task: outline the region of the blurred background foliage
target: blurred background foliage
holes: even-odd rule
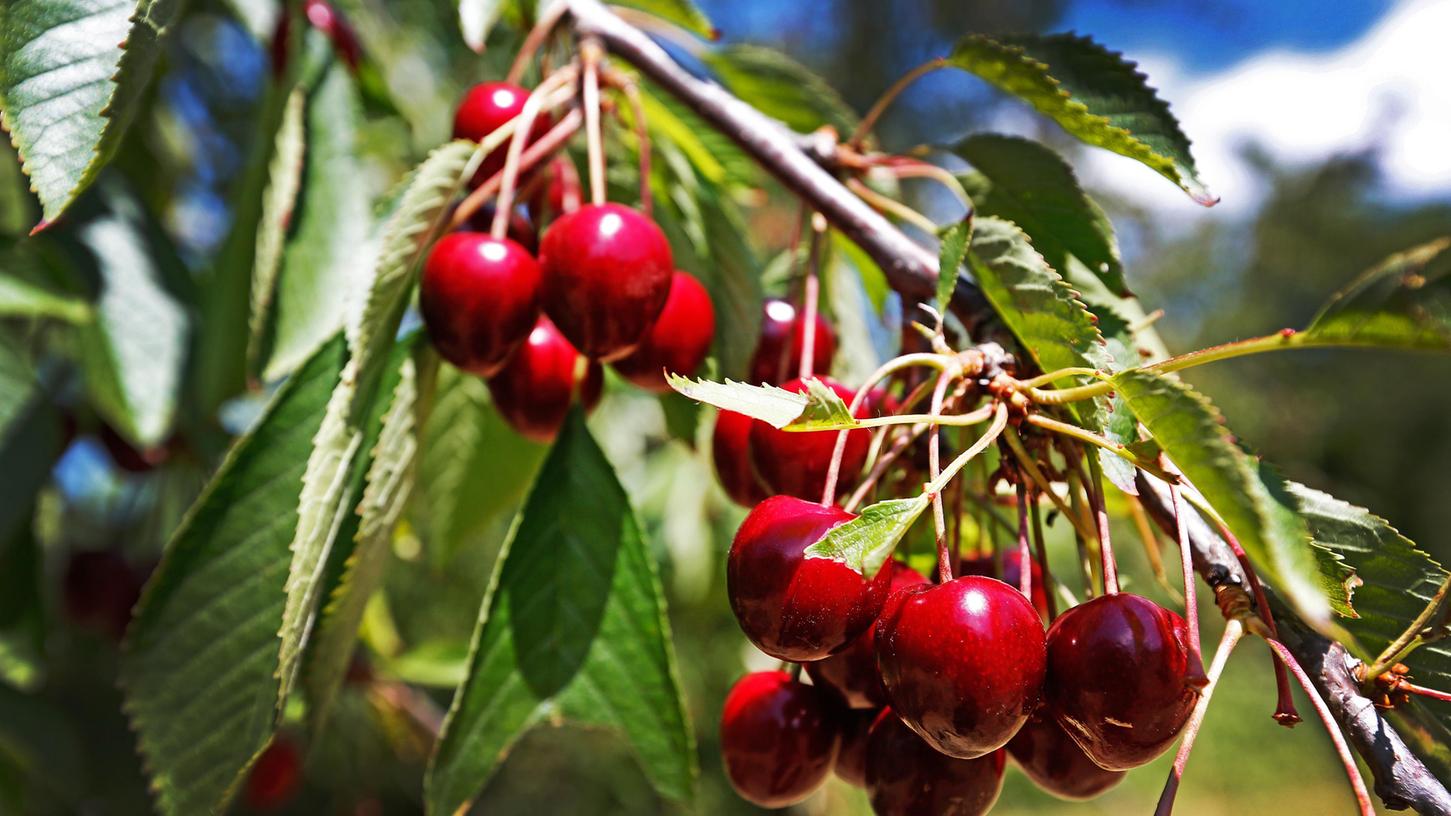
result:
[[[76,432],[31,518],[6,519],[0,594],[0,811],[22,800],[46,812],[147,813],[145,785],[119,707],[113,642],[106,633],[62,621],[62,584],[72,552],[109,551],[143,576],[228,441],[257,411],[256,399],[225,404],[220,422],[182,410],[165,465],[137,475],[115,467],[76,383],[49,372],[76,425],[68,430],[55,418],[30,441],[58,450],[62,433]],[[1175,351],[1305,324],[1327,295],[1391,252],[1451,232],[1451,195],[1407,200],[1382,185],[1374,145],[1308,165],[1284,166],[1250,143],[1242,148],[1269,192],[1235,217],[1210,216],[1183,199],[1172,214],[1130,197],[1100,195],[1121,233],[1128,278],[1148,308],[1165,310],[1158,328]],[[1451,360],[1365,352],[1299,352],[1218,364],[1187,376],[1218,403],[1243,441],[1296,479],[1384,515],[1444,563],[1451,560],[1451,420]],[[129,197],[173,244],[182,286],[194,286],[228,258],[232,208],[254,168],[259,116],[268,102],[274,4],[260,0],[193,0],[166,48],[157,81],[100,192]],[[493,559],[543,450],[516,438],[490,413],[482,384],[446,372],[441,394],[457,403],[451,421],[428,434],[476,433],[493,467],[425,460],[422,496],[398,538],[386,588],[369,609],[363,634],[373,671],[429,688],[426,705],[447,706]],[[720,768],[715,723],[727,687],[747,668],[765,665],[736,630],[724,593],[724,552],[743,513],[725,501],[691,432],[671,426],[657,399],[615,386],[590,423],[637,505],[662,566],[685,689],[698,734],[703,774],[699,813],[751,813],[729,790]],[[1114,30],[1088,30],[1111,46],[1141,18],[1162,23],[1160,1],[834,0],[802,5],[762,0],[702,1],[727,43],[755,42],[781,49],[827,78],[851,107],[861,112],[899,75],[968,32],[1037,31],[1108,19]],[[459,37],[455,3],[346,0],[338,4],[358,29],[368,61],[361,75],[363,119],[354,150],[361,170],[348,193],[370,202],[449,133],[453,105],[470,82],[504,74],[517,30],[499,26],[480,57]],[[1273,724],[1274,684],[1261,646],[1248,644],[1230,665],[1179,795],[1179,813],[1345,812],[1352,806],[1328,742],[1313,722],[1288,731]],[[314,752],[305,793],[290,813],[414,813],[426,750],[393,707],[358,683],[345,689],[330,733]],[[490,814],[667,812],[620,743],[607,734],[541,728],[520,742],[477,808]],[[971,129],[1013,123],[1069,153],[1077,149],[977,82],[960,74],[924,79],[884,121],[880,138],[887,148],[950,143]],[[1165,756],[1095,802],[1071,805],[1049,799],[1011,770],[997,813],[1114,813],[1151,811],[1169,764]],[[6,274],[43,281],[10,250],[39,218],[11,151],[0,147],[0,261]],[[752,212],[745,234],[763,258],[782,249],[796,212],[779,204]],[[866,812],[862,793],[836,782],[797,810],[813,814]],[[1131,588],[1169,603],[1136,547],[1121,547]],[[15,324],[0,317],[5,342],[23,350],[46,342],[47,323]],[[1162,50],[1225,47],[1190,28],[1158,30]],[[1353,38],[1385,5],[1354,3],[1330,39]],[[1303,18],[1271,10],[1261,40],[1294,35]],[[445,553],[425,545],[442,526],[459,546]],[[1218,634],[1218,614],[1206,604],[1207,644]],[[41,619],[23,599],[41,593]],[[1305,22],[1311,48],[1323,32]],[[909,183],[925,209],[935,202]]]

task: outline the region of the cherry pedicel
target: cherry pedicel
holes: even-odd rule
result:
[[[582,357],[545,316],[541,316],[527,338],[497,375],[487,381],[496,408],[508,423],[521,435],[538,442],[550,442],[562,425],[571,404],[578,398],[587,411],[593,409],[600,397],[603,381],[600,365]]]
[[[1107,770],[1127,770],[1149,762],[1170,746],[1190,716],[1198,697],[1198,688],[1191,682],[1186,622],[1179,615],[1135,594],[1120,593],[1098,597],[1065,611],[1053,623],[1047,634],[1048,672],[1046,696],[1050,712],[1090,759]]]
[[[481,141],[522,112],[530,92],[519,86],[505,82],[485,82],[473,86],[465,95],[455,115],[453,130],[453,138]],[[484,159],[473,180],[474,185],[480,184],[504,168],[508,146],[507,142],[490,152]],[[526,146],[542,137],[552,127],[552,119],[542,112],[533,122]]]
[[[533,257],[516,242],[474,232],[457,232],[440,238],[428,257],[420,280],[420,309],[431,341],[443,358],[463,370],[486,377],[495,375],[530,334],[539,319],[539,267]]]
[[[296,793],[301,781],[302,757],[298,746],[290,739],[284,736],[277,736],[267,747],[252,765],[243,790],[243,798],[246,805],[253,810],[266,811],[278,809],[287,804]]]
[[[762,807],[779,808],[799,802],[816,790],[830,774],[838,753],[840,716],[835,699],[820,689],[798,682],[781,670],[750,673],[737,681],[726,697],[721,720],[721,749],[728,776],[734,789],[744,798]]]
[[[714,336],[715,316],[712,301],[704,287],[692,276],[677,270],[673,276],[667,300],[653,326],[633,353],[612,363],[616,371],[639,387],[659,393],[671,391],[663,372],[687,375],[693,373],[705,359]]]
[[[1000,750],[975,759],[960,759],[948,756],[936,750],[905,725],[890,709],[885,709],[872,726],[867,742],[866,785],[874,813],[880,816],[980,816],[989,812],[1000,795],[1007,754]]]
[[[876,648],[881,675],[891,705],[903,721],[939,751],[958,758],[976,758],[1005,746],[1040,703],[1046,667],[1045,636],[1039,616],[1019,590],[990,577],[967,576],[936,586],[906,589],[896,608],[877,623]]]
[[[807,325],[804,317],[788,301],[772,298],[765,302],[758,345],[750,363],[750,383],[778,384],[798,377],[802,359]],[[836,346],[836,338],[830,325],[818,312],[816,316],[812,372],[827,374]]]
[[[565,337],[587,356],[607,363],[629,355],[645,339],[669,297],[674,270],[670,248],[664,234],[654,222],[634,209],[618,204],[587,205],[557,219],[542,238],[540,257],[543,276],[543,306]]]
[[[758,504],[745,519],[734,538],[727,562],[727,587],[731,606],[744,633],[761,651],[779,659],[800,662],[822,659],[845,646],[869,627],[880,611],[888,593],[891,574],[885,567],[870,581],[842,563],[828,558],[807,558],[804,551],[833,528],[856,517],[836,506],[825,506],[787,496],[774,496]]]
[[[757,421],[745,415],[735,412],[722,410],[718,414],[712,437],[712,455],[718,479],[728,496],[739,505],[752,507],[767,498],[768,494],[755,471],[750,451],[750,436],[752,425]]]
[[[887,704],[887,697],[878,670],[875,643],[875,626],[870,626],[843,650],[822,660],[805,664],[805,669],[815,684],[832,688],[853,708],[879,708]],[[883,615],[888,613],[900,590],[929,583],[918,571],[893,560],[888,567],[891,572],[888,601],[883,610]]]
[[[507,223],[506,237],[521,246],[532,255],[537,254],[538,246],[538,233],[529,217],[517,208],[511,213]],[[488,203],[476,210],[465,222],[466,231],[485,233],[491,232],[492,224],[497,211],[494,203]]]
[[[755,422],[751,430],[751,453],[756,470],[774,492],[814,500],[822,497],[838,435],[838,431],[815,431],[799,432],[779,430],[763,422]],[[849,431],[841,462],[838,492],[847,489],[849,479],[860,471],[866,459],[871,440],[871,432],[865,429]],[[817,378],[836,393],[849,405],[855,395],[852,390],[829,378]],[[801,380],[791,380],[781,386],[784,390],[802,393],[807,392],[807,383]],[[864,400],[856,414],[859,419],[873,415],[873,400]]]
[[[1085,800],[1095,797],[1120,782],[1125,775],[1125,771],[1112,771],[1101,768],[1085,754],[1049,713],[1041,712],[1027,722],[1008,744],[1007,751],[1020,767],[1040,788],[1057,797],[1072,800]]]

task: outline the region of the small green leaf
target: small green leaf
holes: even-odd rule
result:
[[[960,274],[960,268],[966,257],[972,230],[972,218],[966,218],[945,229],[941,237],[936,305],[939,314],[945,315]]]
[[[1451,350],[1451,238],[1444,238],[1394,255],[1362,276],[1331,299],[1303,333],[1316,342],[1397,347],[1439,351]]]
[[[61,429],[58,415],[49,403],[31,364],[21,353],[22,345],[10,332],[0,330],[0,471],[5,475],[0,481],[0,547],[33,513],[35,497],[48,480],[51,468],[61,451]]]
[[[808,396],[768,385],[757,386],[728,380],[723,383],[704,380],[695,380],[669,372],[666,377],[672,389],[690,399],[711,405],[722,410],[732,411],[766,422],[776,428],[784,428],[803,415],[809,401]]]
[[[264,345],[271,327],[279,273],[290,220],[297,203],[307,146],[304,122],[308,97],[300,87],[290,93],[277,131],[259,216],[255,225],[255,245],[251,284],[251,297],[247,351],[248,369],[259,370]]]
[[[459,28],[465,42],[475,53],[483,53],[488,36],[493,27],[500,17],[511,0],[459,0],[458,7]]]
[[[701,405],[674,392],[667,392],[659,395],[658,399],[665,421],[667,433],[673,438],[692,448],[695,444],[701,416]]]
[[[43,265],[32,250],[32,244],[26,242],[0,251],[0,317],[51,318],[71,323],[85,323],[93,317],[90,307],[84,297],[57,288],[43,270]]]
[[[827,558],[844,564],[864,576],[875,576],[892,554],[899,542],[931,502],[924,493],[910,498],[885,500],[865,507],[857,517],[832,529],[804,551],[807,558]]]
[[[663,599],[655,566],[623,489],[576,409],[566,422],[499,559],[473,640],[468,678],[456,693],[426,778],[427,813],[443,816],[455,813],[479,793],[518,736],[535,724],[563,720],[609,728],[624,735],[656,789],[671,800],[691,800],[696,773],[694,740],[684,710]]]
[[[789,431],[803,431],[845,430],[860,427],[860,423],[852,414],[849,407],[836,392],[814,377],[806,380],[807,392],[807,403],[796,419],[782,429]]]
[[[1003,36],[970,35],[959,42],[948,59],[951,65],[970,72],[1030,104],[1080,140],[1142,162],[1185,190],[1196,202],[1208,206],[1218,201],[1200,182],[1188,142],[1168,106],[1146,82],[1136,65],[1088,38],[1072,34]]]
[[[812,132],[825,125],[835,128],[839,134],[848,135],[856,128],[859,118],[828,82],[781,52],[755,45],[738,44],[712,50],[703,59],[729,90],[746,102],[798,132]]]
[[[634,8],[671,23],[702,37],[713,40],[718,38],[719,34],[707,16],[690,0],[620,0],[619,5]]]

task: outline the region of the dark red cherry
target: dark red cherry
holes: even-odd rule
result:
[[[868,739],[866,765],[866,788],[876,816],[980,816],[989,812],[1000,794],[1007,755],[1000,750],[975,759],[958,759],[938,752],[903,723],[890,709],[885,709],[873,725]]]
[[[1125,775],[1124,771],[1111,771],[1101,768],[1089,758],[1047,712],[1039,712],[1025,724],[1008,744],[1007,751],[1020,767],[1040,788],[1057,797],[1072,800],[1085,800],[1095,797],[1120,782]]]
[[[663,372],[687,375],[694,373],[704,360],[714,337],[715,319],[713,304],[705,288],[692,276],[677,270],[673,275],[667,300],[653,326],[633,353],[612,363],[620,374],[641,388],[662,393],[671,391]]]
[[[459,368],[486,378],[496,374],[531,332],[539,318],[539,267],[533,257],[518,243],[475,232],[455,232],[440,239],[429,254],[420,281],[419,305],[430,339],[442,357]]]
[[[109,424],[101,423],[97,436],[117,467],[127,472],[138,474],[146,473],[165,462],[169,457],[170,452],[165,445],[160,445],[144,450],[136,448]]]
[[[750,365],[750,383],[755,384],[763,383],[778,384],[798,377],[803,353],[807,324],[796,308],[786,301],[772,298],[765,301],[759,340]],[[817,312],[815,323],[816,331],[813,348],[813,373],[820,375],[828,373],[836,345],[836,338],[830,324]]]
[[[821,785],[832,770],[839,747],[839,713],[835,699],[823,691],[795,680],[783,670],[748,673],[733,686],[725,699],[720,732],[722,755],[732,787],[744,798],[762,807],[780,808],[803,800]]]
[[[537,231],[528,216],[519,209],[515,209],[509,217],[505,236],[521,246],[532,255],[538,254],[538,236]],[[465,223],[466,232],[491,233],[493,219],[496,212],[495,204],[491,203],[482,206],[473,213]]]
[[[302,771],[302,757],[298,746],[287,736],[276,736],[253,764],[244,786],[243,797],[246,805],[253,810],[266,811],[278,809],[290,802],[300,786]]]
[[[776,429],[763,422],[754,422],[751,431],[751,452],[756,469],[769,488],[775,492],[813,500],[821,499],[833,454],[838,431],[791,432]],[[871,431],[864,429],[849,431],[841,463],[838,484],[838,493],[847,490],[865,462],[871,439]],[[836,392],[845,403],[850,404],[855,393],[836,381],[823,377],[819,380]],[[779,387],[802,394],[807,390],[806,381],[792,380]],[[860,419],[874,414],[870,401],[865,400],[856,413]]]
[[[669,297],[674,269],[670,248],[662,231],[654,222],[634,209],[618,204],[587,205],[558,218],[544,235],[540,251],[544,308],[565,336],[588,357],[608,362],[627,356],[644,340]]]
[[[529,91],[519,86],[505,82],[484,82],[473,86],[465,95],[455,115],[453,130],[453,138],[480,141],[521,113],[529,96]],[[507,141],[487,155],[472,180],[476,186],[502,170],[506,160],[508,145]],[[534,121],[528,137],[529,142],[536,141],[548,131],[552,123],[547,114],[541,113]]]
[[[578,398],[588,412],[599,401],[603,380],[600,365],[582,357],[545,316],[541,316],[526,340],[498,373],[488,381],[489,390],[500,413],[518,433],[530,439],[541,442],[551,441],[562,424],[570,406]]]
[[[76,551],[68,559],[62,580],[62,596],[67,617],[77,625],[104,633],[119,641],[127,628],[135,605],[139,598],[144,578],[120,553],[110,550]]]
[[[805,664],[805,669],[815,684],[833,689],[852,708],[879,708],[886,705],[887,697],[878,672],[874,635],[875,626],[870,626],[842,651],[822,660]],[[928,584],[927,579],[915,570],[894,560],[888,567],[891,572],[889,595],[894,600],[898,591],[915,586]]]
[[[877,624],[876,648],[880,672],[891,706],[901,719],[936,749],[954,757],[974,759],[1004,746],[1033,712],[1041,699],[1046,663],[1044,630],[1038,615],[1021,592],[995,579],[968,575],[937,586],[905,589],[899,606]]]
[[[736,533],[728,558],[727,586],[732,608],[744,633],[761,651],[779,659],[801,662],[821,659],[846,645],[869,627],[880,611],[889,589],[890,573],[885,567],[870,581],[842,563],[828,558],[807,558],[804,551],[831,529],[856,517],[835,506],[824,506],[787,496],[774,496],[755,506]]]
[[[866,754],[867,742],[871,727],[880,714],[880,709],[854,709],[841,713],[841,746],[835,763],[834,772],[842,780],[857,787],[866,787]]]
[[[959,563],[959,574],[998,577],[1010,586],[1021,589],[1021,570],[1022,558],[1021,551],[1014,546],[1004,550],[999,557],[987,555],[964,556]],[[1036,559],[1030,558],[1031,572],[1032,602],[1034,606],[1045,621],[1048,617],[1046,590],[1042,577],[1041,568]]]
[[[1199,698],[1196,684],[1191,683],[1186,624],[1181,616],[1137,595],[1121,593],[1094,598],[1061,614],[1050,627],[1047,638],[1048,660],[1047,702],[1053,715],[1089,758],[1107,770],[1126,770],[1145,764],[1163,752],[1175,740]]]
[[[753,507],[769,496],[755,471],[750,452],[750,435],[752,426],[756,421],[743,414],[729,411],[719,411],[712,436],[712,453],[718,479],[728,496],[737,503],[746,507]]]

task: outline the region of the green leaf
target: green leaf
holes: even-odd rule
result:
[[[972,218],[967,218],[947,228],[942,234],[939,255],[939,268],[936,298],[936,306],[938,313],[945,316],[960,274],[960,267],[965,260],[972,231]]]
[[[1392,256],[1367,272],[1331,299],[1303,333],[1314,342],[1397,347],[1438,351],[1451,350],[1451,238],[1444,238]]]
[[[789,431],[803,431],[847,430],[860,427],[860,423],[852,414],[849,407],[838,394],[819,379],[812,377],[806,381],[807,391],[807,403],[797,418],[782,429]]]
[[[1128,295],[1115,233],[1106,213],[1083,191],[1070,165],[1052,149],[1030,140],[997,134],[976,134],[958,143],[952,151],[972,165],[975,172],[961,177],[978,215],[991,215],[1015,222],[1028,236],[1049,265],[1067,276],[1070,256],[1075,258],[1117,295]]]
[[[297,677],[303,651],[316,620],[329,555],[345,520],[352,511],[348,477],[362,452],[366,421],[371,412],[421,259],[444,225],[448,207],[481,158],[481,147],[458,140],[434,151],[415,172],[396,210],[384,229],[381,251],[360,313],[349,320],[346,330],[350,357],[330,400],[304,474],[298,524],[292,545],[293,561],[287,582],[287,601],[281,629],[279,708],[286,699]]]
[[[160,51],[158,40],[179,14],[182,0],[11,0],[0,8],[0,113],[43,208],[45,222],[54,221],[94,181],[119,144],[152,73]]]
[[[483,53],[489,33],[502,15],[511,0],[459,0],[458,7],[459,28],[465,42],[474,52]]]
[[[807,558],[827,558],[844,564],[864,576],[875,576],[892,554],[899,542],[930,503],[926,494],[909,498],[885,500],[863,508],[857,517],[832,529],[804,551]]]
[[[7,331],[0,331],[0,471],[5,475],[0,481],[0,547],[32,512],[36,495],[49,478],[51,467],[61,452],[61,430],[58,416],[48,401],[32,366],[21,353],[22,345]]]
[[[306,134],[304,123],[307,106],[307,94],[301,89],[295,89],[289,95],[276,133],[266,185],[261,197],[260,212],[255,223],[255,243],[250,289],[249,334],[247,348],[248,370],[258,371],[271,324],[278,277],[290,220],[297,203],[306,152]]]
[[[746,102],[798,132],[811,132],[823,126],[831,126],[844,136],[855,130],[859,118],[826,80],[779,51],[753,45],[735,44],[710,51],[702,58],[729,90]]]
[[[667,373],[667,380],[672,389],[688,398],[763,421],[778,429],[800,422],[809,423],[812,427],[798,426],[791,430],[824,430],[835,422],[850,422],[846,427],[856,427],[856,422],[838,396],[828,388],[812,389],[803,394],[768,385],[757,386],[728,380],[723,383],[705,380],[695,380],[673,373]]]
[[[175,533],[145,591],[123,647],[121,674],[128,712],[163,814],[195,814],[221,811],[250,762],[269,740],[277,721],[279,629],[285,601],[284,590],[304,468],[329,395],[344,364],[344,344],[340,338],[326,345],[284,384],[254,428],[238,441]]]
[[[620,0],[619,5],[637,9],[676,25],[702,37],[713,40],[719,38],[719,33],[706,15],[690,0]]]
[[[1223,418],[1207,399],[1179,381],[1143,371],[1125,371],[1113,377],[1114,388],[1166,453],[1222,517],[1263,577],[1287,596],[1304,620],[1323,629],[1329,621],[1330,604],[1324,592],[1333,582],[1323,581],[1307,528],[1296,511],[1295,503],[1279,476],[1253,460],[1234,443],[1223,423]],[[1348,606],[1349,597],[1337,599]]]
[[[449,640],[437,640],[425,642],[385,662],[386,672],[406,683],[434,688],[454,690],[466,682],[470,660],[468,643]]]
[[[658,399],[664,417],[667,432],[671,437],[680,441],[690,447],[694,447],[700,422],[701,408],[699,404],[685,398],[681,395],[673,392],[659,394]]]
[[[562,430],[501,555],[473,639],[468,678],[456,694],[427,775],[426,800],[428,814],[452,814],[478,794],[519,735],[535,724],[564,720],[614,729],[625,736],[655,788],[672,800],[692,799],[696,773],[694,740],[684,710],[663,599],[655,566],[626,495],[576,409]]]
[[[1003,36],[971,35],[958,42],[948,60],[951,65],[975,74],[1006,92],[1015,95],[1058,123],[1070,134],[1087,143],[1138,160],[1185,190],[1196,202],[1208,206],[1218,201],[1199,180],[1189,143],[1169,109],[1132,63],[1088,38],[1072,34]]]

